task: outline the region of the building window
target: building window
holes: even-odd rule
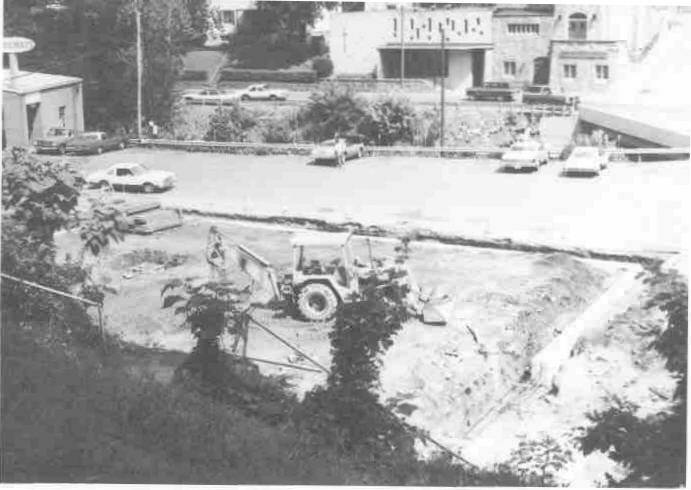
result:
[[[468,21],[466,18],[464,21],[464,30],[467,35],[468,32]]]
[[[481,20],[478,16],[478,18],[476,18],[476,24],[479,26],[481,24]]]
[[[599,80],[609,80],[609,66],[607,65],[596,65],[596,78]]]
[[[516,74],[516,62],[514,61],[504,61],[503,65],[504,67],[504,76],[509,77],[514,77]]]
[[[575,13],[569,16],[568,32],[568,36],[570,40],[583,40],[587,39],[587,16],[582,13]]]
[[[539,24],[508,24],[508,33],[515,35],[524,34],[535,35],[539,35]]]
[[[563,67],[564,78],[571,79],[575,79],[577,74],[576,65],[574,64],[564,64]]]
[[[226,24],[229,24],[234,25],[235,23],[235,12],[232,10],[223,10],[222,13],[222,22]]]
[[[397,37],[397,20],[395,17],[393,20],[393,36],[396,37]]]
[[[66,106],[60,106],[58,109],[58,125],[61,127],[66,127]]]

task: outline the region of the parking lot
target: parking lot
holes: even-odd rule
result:
[[[69,157],[86,173],[123,161],[141,162],[151,168],[174,171],[178,179],[177,188],[158,195],[164,205],[195,209],[210,212],[309,217],[337,222],[354,221],[364,225],[399,226],[410,229],[422,227],[439,232],[484,238],[503,238],[562,246],[574,246],[632,252],[680,250],[687,228],[686,212],[689,177],[687,162],[613,163],[597,178],[562,177],[560,161],[553,161],[535,173],[502,173],[498,160],[478,159],[463,160],[408,157],[370,157],[349,161],[344,168],[309,165],[309,157],[212,154],[130,148],[124,151],[85,157]]]

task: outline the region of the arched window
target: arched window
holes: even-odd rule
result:
[[[583,40],[587,39],[587,16],[582,13],[575,13],[569,16],[569,28],[568,35],[569,39],[574,40]]]

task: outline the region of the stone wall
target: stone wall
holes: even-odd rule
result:
[[[534,80],[536,58],[549,58],[550,41],[552,34],[554,17],[546,15],[497,15],[493,20],[493,38],[494,42],[491,79],[497,81],[519,81],[532,84]],[[530,26],[538,25],[538,32],[515,32],[516,28],[509,29],[509,25]],[[515,76],[506,75],[503,63],[508,61],[516,62],[516,72]],[[549,79],[549,66],[547,72],[546,78]]]
[[[576,94],[606,92],[614,81],[620,79],[626,75],[628,62],[628,56],[624,41],[552,41],[550,62],[551,68],[550,85],[553,90]],[[597,78],[597,65],[607,66],[608,79]],[[574,65],[576,71],[574,77],[566,76],[566,70],[565,65]]]

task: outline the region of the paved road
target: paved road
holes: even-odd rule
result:
[[[231,155],[133,149],[76,159],[87,173],[119,161],[137,161],[154,168],[175,171],[179,180],[178,188],[158,195],[164,204],[232,213],[301,216],[338,221],[352,220],[365,224],[429,228],[439,232],[489,238],[506,238],[565,246],[578,246],[626,251],[680,250],[689,227],[686,210],[689,184],[688,162],[644,163],[614,163],[598,178],[568,178],[560,176],[560,164],[555,161],[533,174],[498,173],[499,163],[495,160],[464,160],[403,157],[372,157],[351,161],[342,169],[309,165],[307,157]]]

